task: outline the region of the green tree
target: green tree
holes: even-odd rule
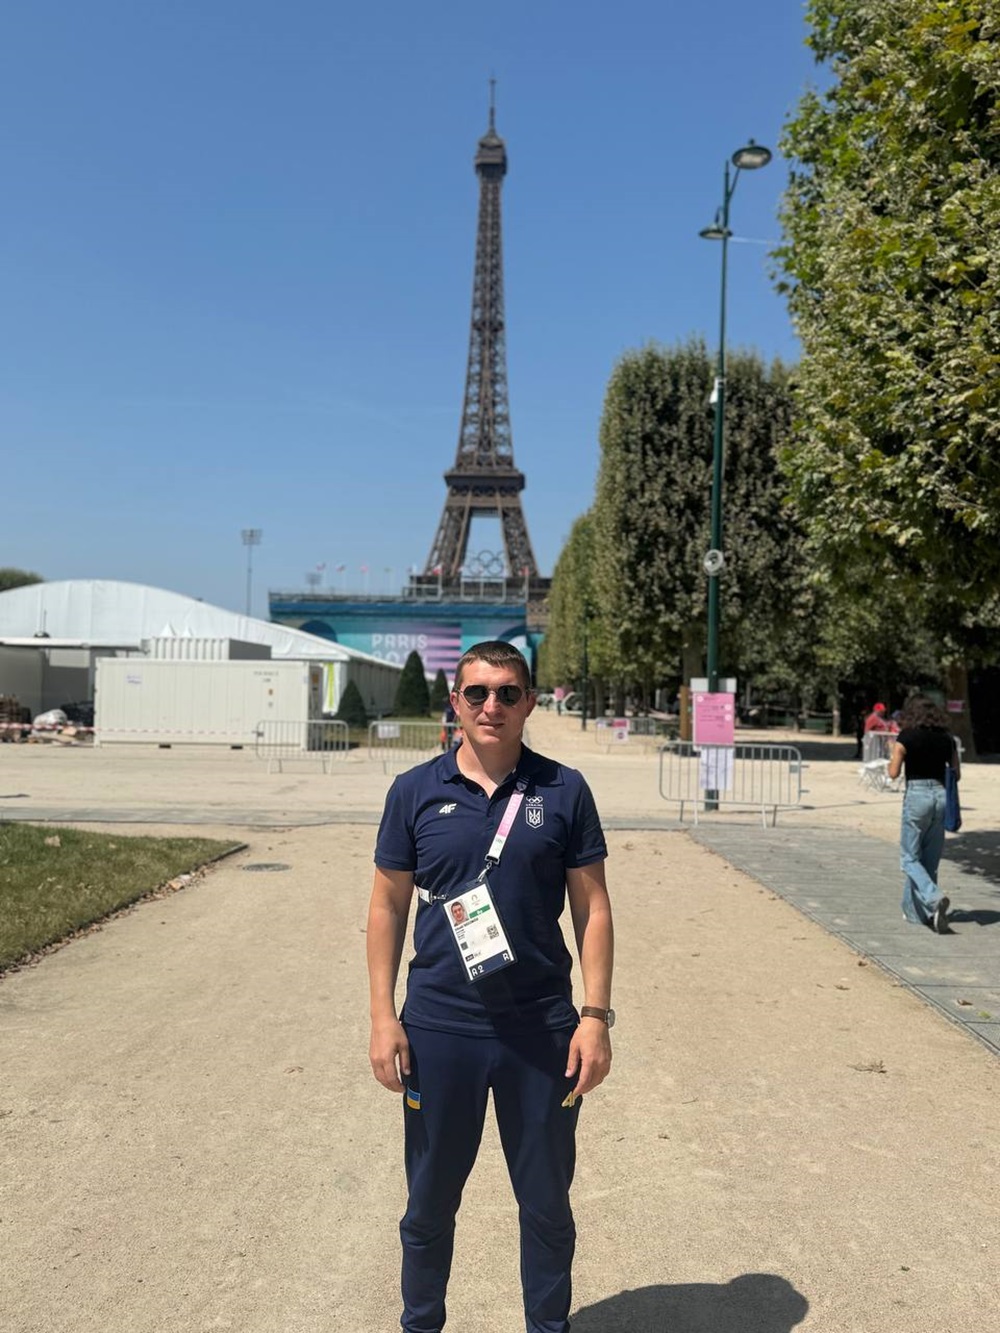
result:
[[[430,690],[430,711],[436,714],[443,712],[449,702],[450,692],[448,682],[443,668],[439,668]]]
[[[399,717],[427,717],[430,712],[430,696],[423,663],[419,653],[415,650],[408,655],[401,675],[394,703],[394,714]]]
[[[995,578],[1000,569],[1000,271],[995,240],[1000,226],[1000,34],[997,13],[976,0],[811,0],[811,47],[835,77],[828,91],[807,94],[786,129],[782,148],[795,163],[782,211],[786,240],[778,253],[786,293],[804,351],[796,382],[800,428],[784,462],[798,503],[827,562],[850,569],[861,554],[867,566],[935,585],[940,620],[955,625],[957,602],[975,603],[977,618],[1000,624]]]
[[[39,583],[45,580],[36,573],[12,567],[2,567],[0,571],[0,592],[10,590],[15,588]]]
[[[667,350],[651,346],[624,356],[610,379],[601,426],[601,460],[593,518],[593,590],[598,619],[597,655],[606,673],[643,691],[656,681],[701,673],[705,634],[707,580],[702,563],[710,542],[710,500],[713,439],[710,396],[715,369],[700,341]],[[729,356],[726,403],[726,453],[724,463],[724,546],[728,559],[721,587],[721,660],[725,671],[745,676],[773,660],[797,605],[797,593],[805,578],[797,548],[799,534],[784,500],[775,457],[788,438],[791,405],[787,370],[777,362],[768,372],[755,355],[738,351]]]
[[[880,698],[903,700],[911,691],[936,679],[940,668],[935,637],[927,627],[922,603],[911,596],[905,580],[898,577],[876,578],[858,567],[848,588],[826,579],[821,590],[823,613],[818,628],[815,650],[819,677],[832,684],[847,681],[866,684]]]
[[[605,626],[599,617],[593,579],[594,557],[594,527],[592,511],[576,519],[555,567],[549,598],[549,621],[540,656],[539,675],[550,687],[572,685],[582,689],[585,676],[593,692],[593,704],[598,715],[604,711],[606,676],[614,676],[615,641],[613,628]]]
[[[964,658],[994,659],[1000,649],[1000,277],[996,239],[1000,222],[1000,33],[997,10],[976,0],[812,0],[810,45],[834,77],[827,92],[807,94],[786,129],[782,147],[794,165],[782,212],[786,239],[778,254],[784,287],[804,351],[797,377],[798,430],[784,461],[797,507],[835,584],[847,590],[861,567],[867,580],[898,581],[922,609],[921,621],[937,638],[951,697],[965,695]]]
[[[343,692],[336,712],[334,716],[336,720],[343,721],[351,728],[366,728],[368,721],[367,711],[360,691],[355,681],[349,680]]]
[[[578,680],[582,674],[584,619],[594,602],[591,583],[593,534],[591,513],[587,513],[576,520],[555,565],[549,597],[549,616],[544,643],[541,673],[546,684],[553,687]]]
[[[833,579],[829,571],[810,557],[808,543],[802,546],[806,580],[797,582],[783,629],[772,656],[754,672],[754,683],[762,694],[782,694],[806,709],[831,710],[845,694],[849,712],[853,693],[863,692],[869,703],[876,697],[901,701],[913,688],[922,687],[937,677],[933,637],[925,624],[923,607],[899,578],[875,577],[858,563],[848,583]]]

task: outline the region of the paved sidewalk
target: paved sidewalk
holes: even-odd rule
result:
[[[947,860],[942,863],[941,883],[952,904],[951,932],[943,937],[904,922],[900,908],[901,884],[897,850],[884,840],[857,833],[811,827],[758,829],[702,821],[690,835],[762,884],[907,985],[917,995],[981,1041],[996,1055],[1000,1048],[1000,886],[982,876],[959,869]],[[949,839],[945,854],[957,846]]]

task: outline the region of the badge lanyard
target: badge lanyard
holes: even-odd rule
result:
[[[517,813],[523,801],[527,783],[526,778],[519,778],[514,791],[508,800],[502,819],[486,856],[486,866],[483,873],[485,876],[499,861]]]
[[[515,790],[508,799],[500,824],[486,855],[484,867],[477,879],[464,886],[458,894],[433,894],[428,890],[418,887],[418,894],[422,901],[429,903],[439,902],[460,955],[467,982],[476,981],[514,963],[516,957],[495,904],[488,880],[489,873],[498,864],[524,797],[528,781],[523,777],[518,779]]]

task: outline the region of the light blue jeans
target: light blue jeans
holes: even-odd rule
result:
[[[941,783],[930,779],[917,779],[907,783],[903,801],[901,832],[901,868],[905,876],[902,901],[903,916],[913,924],[930,925],[934,909],[943,896],[936,882],[945,838],[944,820],[945,790]]]

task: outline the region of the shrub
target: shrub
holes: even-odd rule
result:
[[[430,697],[423,664],[419,654],[415,649],[406,660],[397,690],[393,711],[397,717],[427,717],[430,712]]]
[[[448,682],[444,670],[440,668],[439,669],[430,690],[430,710],[435,714],[441,714],[449,703],[450,693]]]
[[[341,697],[338,708],[334,716],[336,720],[343,721],[351,728],[363,728],[367,726],[368,718],[364,702],[358,686],[354,681],[349,680]]]

